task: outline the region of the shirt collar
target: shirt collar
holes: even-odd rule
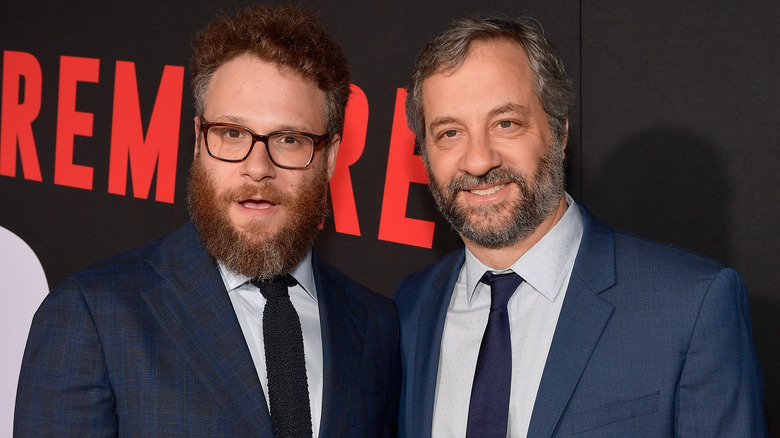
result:
[[[313,300],[317,301],[317,294],[311,261],[312,261],[312,252],[310,249],[305,256],[289,273],[295,278],[298,283]],[[221,261],[218,261],[218,267],[227,291],[229,292],[246,284],[252,279],[248,276],[230,271]]]
[[[502,271],[494,270],[481,262],[466,248],[465,268],[466,282],[469,303],[473,302],[481,278],[487,270],[499,273],[511,270],[521,276],[528,285],[553,302],[567,277],[577,253],[584,228],[582,214],[571,196],[565,192],[565,197],[568,207],[565,213],[552,229],[538,242],[508,268]]]

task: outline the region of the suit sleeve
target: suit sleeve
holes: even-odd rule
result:
[[[23,359],[17,393],[14,424],[14,437],[101,437],[117,435],[116,403],[109,380],[104,353],[100,337],[83,295],[75,289],[64,288],[51,292],[35,314]]]
[[[754,437],[767,436],[763,407],[764,400],[763,379],[757,354],[754,346],[747,297],[744,285],[736,272],[725,268],[716,276],[709,286],[701,304],[680,379],[676,402],[676,436],[685,437],[717,436],[722,437]]]

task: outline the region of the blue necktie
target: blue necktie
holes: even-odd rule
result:
[[[507,309],[508,301],[523,279],[515,273],[495,274],[487,271],[480,281],[490,285],[491,289],[491,303],[488,321],[480,348],[470,400],[466,438],[506,438],[511,382],[512,358],[510,330]]]

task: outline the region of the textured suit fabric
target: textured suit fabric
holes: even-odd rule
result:
[[[273,437],[267,404],[244,337],[214,260],[204,251],[192,223],[143,247],[102,262],[71,277],[47,296],[34,318],[23,361],[18,389],[13,436],[90,437],[104,436]],[[398,322],[393,303],[351,281],[314,255],[312,262],[318,295],[323,347],[323,403],[320,436],[371,437],[395,434],[399,379]]]
[[[767,434],[763,410],[763,380],[753,338],[745,287],[736,272],[700,255],[610,229],[594,218],[583,206],[584,232],[539,388],[528,432],[528,437],[733,437],[761,437]],[[401,281],[394,294],[401,321],[402,381],[400,415],[401,437],[430,437],[441,339],[446,312],[465,254],[461,249]]]

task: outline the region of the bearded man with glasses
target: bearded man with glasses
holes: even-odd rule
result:
[[[17,397],[14,436],[145,436],[372,437],[396,435],[400,367],[398,319],[392,302],[353,282],[314,254],[311,247],[328,211],[327,192],[343,130],[350,75],[342,52],[312,15],[293,7],[253,7],[234,16],[220,15],[196,38],[195,53],[191,62],[195,108],[194,130],[196,138],[188,191],[192,223],[141,248],[100,263],[68,279],[46,297],[34,320],[24,358]]]

